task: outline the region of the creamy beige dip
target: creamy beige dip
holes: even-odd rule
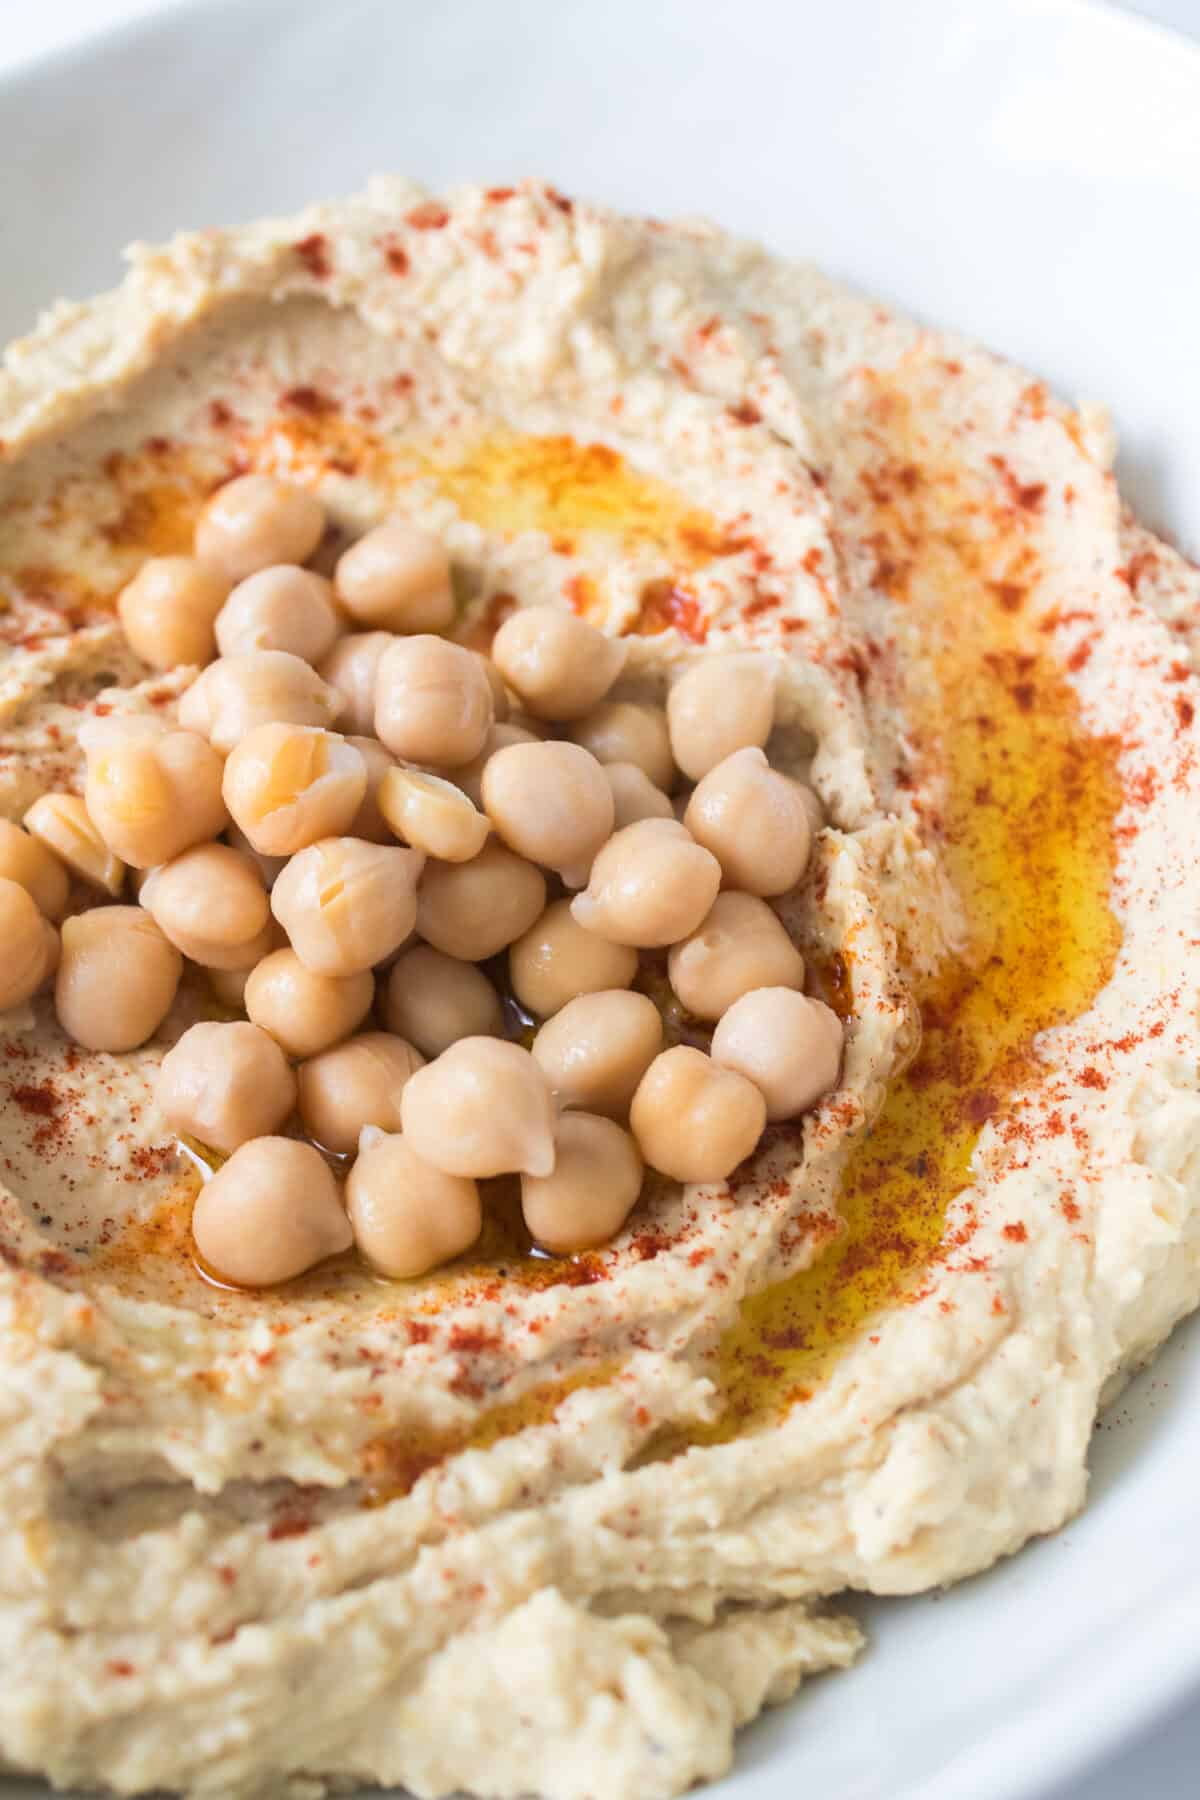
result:
[[[571,1260],[531,1256],[504,1183],[495,1184],[478,1252],[425,1281],[382,1282],[348,1254],[269,1294],[218,1287],[193,1264],[187,1224],[200,1177],[156,1113],[152,1082],[165,1047],[214,1003],[201,983],[186,984],[160,1038],[119,1058],[69,1047],[42,997],[0,1019],[0,1305],[3,1309],[0,1755],[66,1783],[231,1796],[319,1792],[335,1778],[400,1784],[419,1794],[671,1795],[728,1767],[735,1729],[814,1672],[851,1662],[862,1633],[829,1603],[839,1591],[906,1592],[962,1577],[1064,1521],[1082,1502],[1096,1408],[1196,1302],[1200,1127],[1193,887],[1200,836],[1193,642],[1200,576],[1121,513],[1104,419],[1071,411],[1020,371],[712,229],[624,219],[534,184],[433,198],[395,180],[299,217],[137,249],[121,289],[82,306],[61,305],[9,353],[0,383],[1,812],[17,819],[41,792],[81,786],[80,722],[118,708],[170,714],[195,671],[148,675],[124,644],[111,601],[147,555],[183,549],[212,487],[251,467],[311,485],[335,523],[317,566],[391,510],[438,532],[452,555],[464,641],[483,645],[515,605],[561,603],[631,642],[620,692],[657,698],[693,659],[748,645],[779,658],[774,762],[813,783],[828,815],[807,881],[780,908],[848,1032],[841,1086],[799,1125],[774,1127],[728,1185],[652,1184],[614,1244]]]

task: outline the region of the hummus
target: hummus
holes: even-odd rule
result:
[[[704,225],[628,220],[533,184],[432,197],[391,179],[344,204],[135,252],[121,288],[85,305],[60,305],[10,351],[0,383],[1,812],[18,819],[41,792],[81,788],[80,722],[119,708],[169,714],[196,671],[150,675],[125,646],[111,602],[146,556],[189,549],[194,518],[214,485],[252,468],[312,486],[334,523],[317,565],[391,510],[430,526],[451,551],[464,641],[482,646],[515,605],[562,603],[631,643],[620,694],[658,697],[691,660],[749,646],[779,659],[773,762],[813,783],[827,815],[807,881],[780,909],[848,1031],[841,1086],[799,1124],[776,1126],[727,1185],[651,1184],[616,1242],[570,1260],[531,1256],[505,1183],[494,1184],[478,1250],[424,1281],[384,1282],[348,1254],[271,1293],[220,1288],[192,1263],[188,1218],[202,1175],[156,1113],[152,1079],[166,1047],[214,1002],[186,983],[160,1037],[125,1057],[69,1047],[42,997],[0,1019],[1,1753],[6,1767],[123,1791],[316,1795],[332,1782],[374,1781],[428,1794],[666,1797],[728,1767],[735,1729],[817,1671],[849,1665],[863,1642],[839,1592],[905,1593],[964,1577],[1064,1522],[1083,1502],[1095,1412],[1200,1296],[1200,942],[1194,924],[1200,793],[1193,658],[1200,575],[1121,512],[1105,418],[1068,409],[1025,373]],[[644,984],[671,999],[652,957]]]

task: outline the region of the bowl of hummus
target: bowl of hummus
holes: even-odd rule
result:
[[[432,193],[392,177],[300,215],[139,248],[120,288],[51,314],[9,350],[0,384],[0,788],[2,1264],[5,1765],[64,1785],[250,1796],[369,1781],[422,1793],[673,1795],[728,1769],[738,1728],[865,1648],[847,1593],[916,1594],[980,1572],[1079,1510],[1096,1412],[1195,1304],[1197,692],[1187,645],[1200,579],[1121,505],[1107,420],[971,343],[927,328],[711,226],[637,219],[533,182]]]

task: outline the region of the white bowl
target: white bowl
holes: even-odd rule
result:
[[[658,215],[701,212],[827,267],[931,319],[966,329],[1048,377],[1062,391],[1112,404],[1122,439],[1121,480],[1147,522],[1200,551],[1200,54],[1147,24],[1065,0],[805,0],[787,7],[762,0],[442,0],[422,7],[385,0],[233,0],[172,11],[0,80],[0,139],[6,147],[0,337],[16,335],[54,295],[81,296],[115,281],[123,242],[285,209],[355,188],[374,170],[393,167],[434,183],[545,174],[562,187]],[[1090,1506],[1076,1523],[987,1575],[939,1597],[861,1605],[875,1646],[856,1670],[818,1682],[746,1734],[736,1772],[719,1790],[730,1800],[784,1800],[795,1788],[855,1800],[1030,1800],[1200,1682],[1200,1551],[1194,1521],[1200,1474],[1200,1338],[1185,1327],[1096,1435]],[[44,1791],[23,1783],[4,1790],[12,1800]]]

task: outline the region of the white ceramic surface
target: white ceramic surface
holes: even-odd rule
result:
[[[0,338],[14,335],[55,294],[82,295],[115,279],[122,241],[272,211],[352,188],[378,167],[400,168],[435,183],[545,172],[563,187],[657,214],[703,211],[1011,353],[1070,393],[1112,403],[1123,440],[1122,479],[1148,520],[1200,551],[1200,54],[1151,26],[1070,0],[793,0],[506,0],[216,0],[169,11],[0,78],[0,143],[6,163],[0,219]],[[1185,1327],[1096,1435],[1091,1503],[1082,1518],[997,1571],[942,1596],[862,1605],[874,1646],[855,1672],[816,1683],[747,1734],[725,1800],[781,1800],[797,1786],[840,1800],[1033,1800],[1200,1684],[1200,1553],[1193,1524],[1200,1473],[1200,1328]],[[1194,1765],[1183,1763],[1176,1787],[1138,1753],[1115,1788],[1097,1776],[1070,1793],[1173,1800],[1196,1791]],[[43,1791],[20,1782],[1,1789],[9,1800]],[[113,0],[127,14],[148,0]]]

